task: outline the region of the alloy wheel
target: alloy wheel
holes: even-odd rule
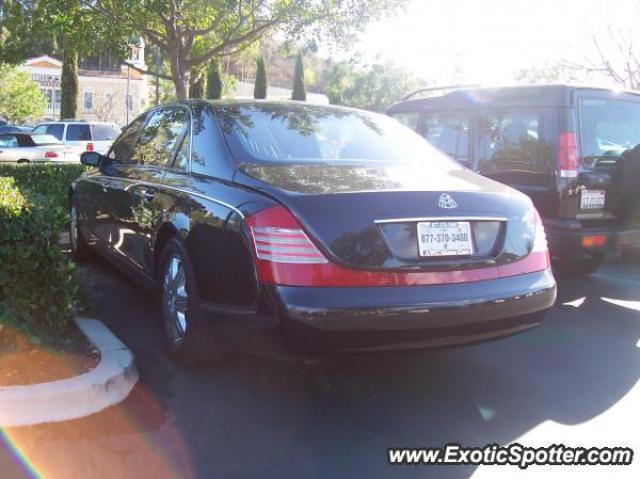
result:
[[[188,294],[186,288],[186,277],[184,267],[182,260],[178,254],[172,254],[166,263],[163,280],[163,314],[165,327],[170,343],[174,346],[179,346],[184,339],[187,327],[187,320]]]

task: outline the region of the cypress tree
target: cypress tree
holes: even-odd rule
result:
[[[259,56],[256,61],[256,76],[254,88],[254,99],[267,99],[267,92],[268,82],[266,69],[263,57]]]
[[[203,98],[205,91],[205,77],[204,73],[197,75],[193,75],[191,78],[189,90],[189,98]]]
[[[291,99],[301,101],[306,101],[306,91],[304,81],[304,68],[302,52],[300,50],[296,56],[295,71],[294,69],[293,89]]]
[[[70,118],[76,118],[77,112],[78,82],[78,55],[77,50],[66,42],[63,52],[63,63],[61,77],[61,100],[60,119]]]
[[[209,99],[220,99],[222,95],[222,77],[219,60],[214,60],[209,67],[207,80],[206,97]]]

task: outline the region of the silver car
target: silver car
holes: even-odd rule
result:
[[[0,162],[15,162],[19,163],[40,162],[80,162],[80,155],[83,150],[77,147],[64,145],[58,139],[51,135],[45,135],[29,133],[12,132],[10,133],[0,134]]]

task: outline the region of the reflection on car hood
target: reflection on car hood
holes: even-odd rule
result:
[[[235,179],[238,183],[261,189],[270,186],[278,189],[296,193],[312,194],[345,193],[371,191],[390,191],[394,190],[409,191],[479,191],[504,192],[509,189],[505,186],[474,173],[469,170],[454,164],[448,169],[435,169],[426,162],[422,165],[398,165],[376,162],[356,162],[345,164],[303,164],[299,163],[283,164],[259,164],[245,163],[241,165]],[[253,179],[257,180],[265,185],[256,184]]]

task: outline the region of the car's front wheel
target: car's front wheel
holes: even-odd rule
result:
[[[176,360],[183,363],[200,363],[217,357],[214,348],[214,337],[211,325],[204,318],[201,310],[196,282],[187,251],[182,242],[177,238],[172,238],[166,245],[162,253],[160,265],[160,298],[163,330],[166,342],[170,355]]]
[[[75,205],[72,200],[69,210],[69,238],[71,249],[71,255],[74,260],[78,262],[85,261],[89,255],[89,248],[81,234],[79,228],[77,210]]]

